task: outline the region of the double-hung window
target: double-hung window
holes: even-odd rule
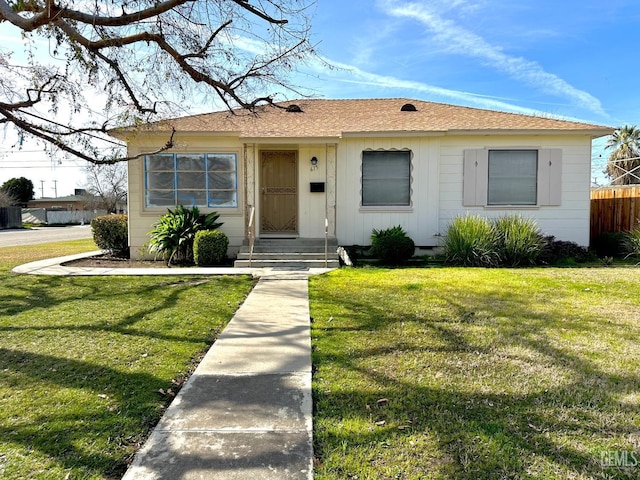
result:
[[[463,185],[463,205],[468,206],[528,208],[532,207],[561,205],[562,189],[562,149],[552,148],[481,148],[464,150]]]
[[[150,207],[160,206],[169,207],[178,205],[223,208],[233,208],[238,206],[237,163],[237,155],[233,153],[206,153],[202,154],[159,154],[146,156],[144,160],[145,176],[145,206]]]
[[[488,192],[487,205],[536,205],[537,201],[538,150],[488,150]]]
[[[411,201],[411,151],[363,151],[362,156],[362,206],[378,207],[383,206],[409,206]]]

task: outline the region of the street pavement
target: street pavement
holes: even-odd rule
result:
[[[12,229],[0,230],[0,247],[18,246],[39,244],[91,238],[92,234],[90,225],[77,226],[55,227],[36,227],[29,229]]]

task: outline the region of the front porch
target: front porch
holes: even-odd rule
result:
[[[266,239],[262,238],[255,241],[252,249],[249,241],[242,246],[234,264],[235,268],[251,267],[255,268],[272,267],[295,268],[339,268],[339,257],[337,251],[338,246],[335,238],[327,239],[322,238],[290,239],[280,238]]]
[[[336,144],[320,143],[306,144],[260,143],[243,143],[243,168],[244,178],[241,187],[244,194],[244,232],[243,243],[247,244],[250,234],[250,222],[256,239],[285,238],[297,238],[305,240],[322,239],[326,236],[336,239],[336,170],[337,148]]]

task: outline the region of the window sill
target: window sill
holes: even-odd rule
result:
[[[400,212],[409,213],[413,212],[413,206],[360,206],[359,211],[363,213],[369,213],[392,212]]]
[[[541,205],[485,205],[483,208],[487,210],[539,210]]]

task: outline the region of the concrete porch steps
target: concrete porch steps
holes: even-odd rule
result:
[[[234,264],[235,267],[241,268],[250,266],[255,268],[270,267],[293,268],[325,268],[325,248],[324,239],[258,239],[255,243],[250,263],[249,245],[243,245]],[[331,268],[339,268],[339,257],[337,253],[337,243],[335,239],[329,239],[326,267]]]

